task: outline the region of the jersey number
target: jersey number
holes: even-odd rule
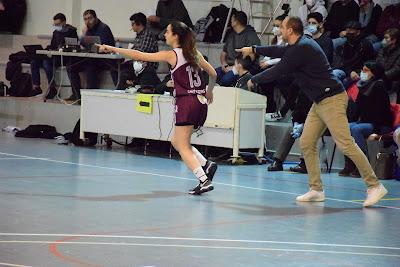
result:
[[[190,87],[193,88],[200,87],[201,85],[201,79],[197,70],[194,70],[191,66],[187,66],[186,69],[186,70],[188,73],[189,80],[190,84]]]

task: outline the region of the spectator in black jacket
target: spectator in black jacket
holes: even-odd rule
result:
[[[323,29],[323,17],[320,13],[316,12],[312,13],[310,13],[307,17],[308,26],[307,27],[307,31],[312,34],[313,39],[320,45],[328,59],[329,63],[332,63],[333,57],[333,44],[332,40],[328,35]]]
[[[54,98],[57,93],[53,77],[53,60],[55,65],[56,66],[60,66],[60,57],[55,57],[49,58],[45,58],[35,58],[31,60],[31,69],[33,89],[34,91],[39,93],[42,91],[40,87],[40,68],[43,67],[45,71],[49,85],[49,89],[45,99],[50,99]],[[53,27],[54,29],[50,45],[46,47],[49,50],[57,50],[65,44],[65,37],[75,38],[78,39],[77,30],[76,28],[66,23],[66,18],[64,14],[58,12],[53,18]]]
[[[359,91],[355,104],[358,120],[349,124],[351,134],[357,144],[364,153],[367,154],[367,147],[366,140],[372,133],[383,134],[390,132],[393,120],[390,105],[390,101],[388,93],[384,88],[384,84],[381,78],[383,74],[383,70],[380,65],[373,61],[369,61],[365,63],[360,75],[360,79],[357,84]],[[339,175],[344,176],[349,176],[360,177],[358,170],[350,159],[345,157],[345,168],[339,172]]]
[[[337,52],[340,59],[335,68],[334,73],[336,77],[343,81],[343,85],[347,88],[351,85],[352,81],[349,74],[353,71],[358,72],[362,69],[363,63],[374,58],[374,53],[372,45],[369,41],[364,39],[361,35],[361,24],[357,21],[352,21],[346,24],[346,41],[343,47],[340,47]]]
[[[118,75],[116,71],[116,64],[115,60],[99,59],[73,59],[67,66],[67,70],[71,83],[73,94],[68,100],[73,100],[80,99],[80,95],[81,81],[79,75],[80,72],[86,72],[87,88],[98,88],[98,74],[104,70],[111,69],[111,74],[114,84],[117,85]],[[114,37],[109,26],[104,23],[97,18],[97,13],[93,10],[86,10],[83,14],[85,25],[82,31],[83,36],[81,39],[81,45],[85,47],[89,47],[86,36],[99,36],[102,44],[105,44],[115,46],[115,42]]]
[[[159,33],[167,28],[171,21],[179,21],[185,23],[188,27],[193,28],[193,25],[187,10],[182,0],[159,0],[157,6],[156,15],[152,15],[147,18],[154,30]],[[159,39],[164,39],[161,35]]]
[[[359,3],[360,4],[359,21],[361,24],[361,36],[368,39],[370,42],[374,42],[378,40],[378,38],[376,35],[376,29],[377,25],[382,13],[382,9],[380,5],[379,4],[375,4],[372,0],[360,0]]]
[[[382,42],[383,48],[379,52],[377,59],[378,64],[384,69],[384,74],[383,79],[385,83],[385,88],[389,91],[393,90],[397,92],[397,103],[400,103],[400,30],[393,28],[385,31],[384,38]]]
[[[324,24],[324,27],[326,31],[330,32],[330,37],[333,39],[339,37],[339,33],[345,29],[346,24],[350,21],[358,21],[359,17],[359,7],[354,0],[342,0],[334,3],[331,8]]]

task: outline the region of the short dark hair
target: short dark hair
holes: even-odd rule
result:
[[[384,74],[384,70],[382,66],[375,61],[373,60],[371,60],[364,63],[364,66],[368,68],[377,79],[382,78]]]
[[[85,11],[84,10],[83,16],[87,15],[91,15],[95,18],[97,18],[97,15],[95,11],[90,9],[89,9]]]
[[[147,23],[147,19],[145,15],[143,13],[139,12],[134,14],[130,17],[130,21],[135,23],[137,25],[141,25],[145,27],[146,27]]]
[[[61,13],[56,13],[58,14],[54,15],[53,20],[60,20],[64,22],[66,21],[66,17],[65,15]]]
[[[242,54],[241,54],[237,56],[236,56],[235,60],[240,64],[242,65],[245,70],[249,70],[251,67],[253,63],[253,61],[252,61],[250,56],[246,56],[244,59]]]
[[[288,16],[285,14],[283,14],[278,16],[274,19],[277,20],[282,21]]]
[[[391,39],[396,39],[396,45],[399,45],[400,41],[400,30],[396,28],[391,28],[387,30],[383,33],[386,35],[386,34],[390,36]]]
[[[292,28],[294,33],[301,35],[303,35],[304,31],[304,27],[301,19],[298,17],[289,16],[287,22],[287,28]]]
[[[233,15],[236,21],[237,20],[241,25],[245,26],[247,25],[248,19],[246,13],[242,11],[237,11],[233,13]]]
[[[345,26],[346,29],[353,29],[360,30],[362,27],[360,23],[361,22],[355,21],[349,21]]]
[[[322,23],[323,21],[323,17],[321,13],[317,12],[313,12],[311,13],[307,16],[307,20],[311,18],[315,19],[318,23]]]

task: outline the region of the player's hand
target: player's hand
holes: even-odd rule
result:
[[[244,47],[240,49],[235,49],[236,52],[241,53],[242,53],[243,57],[244,58],[248,56],[254,55],[252,47]]]
[[[152,15],[150,16],[148,16],[147,20],[150,22],[154,23],[158,23],[160,22],[160,18],[158,16]]]
[[[213,92],[211,91],[207,91],[205,96],[208,101],[208,105],[209,104],[213,103]]]
[[[107,45],[94,44],[98,47],[99,47],[99,52],[102,53],[109,53],[113,52],[113,49],[114,47]]]
[[[251,79],[247,82],[247,84],[249,91],[253,91],[254,85],[254,84]]]

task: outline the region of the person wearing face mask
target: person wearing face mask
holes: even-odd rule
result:
[[[125,89],[129,85],[137,84],[150,86],[154,86],[160,83],[160,81],[157,76],[156,73],[159,63],[155,62],[143,62],[139,61],[127,60],[121,66],[121,73],[120,82],[117,86],[118,89]],[[149,53],[153,53],[158,52],[158,45],[156,36],[148,30],[147,24],[147,20],[146,16],[142,13],[134,13],[130,18],[131,26],[131,30],[135,32],[136,36],[130,48],[143,52]],[[146,77],[154,77],[154,80],[149,79]],[[146,84],[142,83],[146,80]]]
[[[356,72],[360,72],[364,62],[365,62],[374,58],[374,51],[371,43],[367,40],[362,38],[361,33],[361,24],[357,21],[351,21],[346,24],[346,40],[345,44],[336,51],[339,59],[335,66],[334,75],[340,79],[343,83],[346,89],[352,84],[351,73],[352,71]]]
[[[310,13],[307,17],[307,30],[312,36],[315,41],[320,45],[328,59],[329,63],[332,63],[333,57],[333,44],[332,40],[328,35],[327,33],[323,31],[323,17],[320,13],[316,12],[312,13]]]
[[[390,101],[388,93],[385,89],[383,80],[381,78],[384,72],[381,66],[376,61],[367,61],[364,65],[360,73],[357,85],[359,92],[355,101],[356,121],[349,124],[351,134],[357,144],[363,152],[367,155],[367,147],[366,140],[371,134],[375,133],[380,135],[381,134],[390,133],[393,120],[390,105]],[[347,176],[360,177],[360,174],[357,168],[351,160],[347,157],[345,157],[345,166],[339,173],[340,176]]]
[[[331,8],[326,18],[324,25],[324,29],[328,32],[330,32],[330,38],[334,39],[339,37],[339,33],[344,30],[347,23],[351,21],[358,21],[359,17],[359,7],[357,3],[353,0],[341,0],[334,3]]]
[[[324,21],[327,16],[328,12],[324,5],[326,1],[322,0],[305,0],[303,5],[299,7],[298,14],[304,25],[307,25],[307,16],[311,13],[317,12],[321,14],[323,18]]]
[[[385,31],[384,38],[382,41],[383,48],[379,51],[377,58],[378,63],[384,70],[384,74],[383,79],[385,83],[385,86],[388,91],[397,91],[397,103],[400,103],[400,29],[392,28]]]
[[[57,67],[61,65],[60,58],[58,57],[52,57],[43,59],[39,58],[31,60],[31,69],[33,89],[35,93],[41,93],[42,91],[40,87],[40,69],[42,66],[45,71],[49,86],[48,92],[45,99],[50,99],[54,98],[57,93],[53,77],[53,59]],[[53,18],[53,32],[51,41],[49,46],[47,46],[46,50],[57,50],[65,44],[65,37],[74,38],[78,39],[77,30],[76,28],[66,23],[66,18],[64,14],[58,12]]]
[[[218,76],[217,83],[222,86],[233,86],[236,82],[238,78],[238,75],[236,75],[232,72],[232,68],[235,62],[235,58],[240,54],[236,52],[235,53],[235,49],[243,47],[243,46],[258,45],[260,44],[260,40],[254,28],[246,23],[248,22],[247,15],[242,11],[234,12],[231,18],[231,23],[233,30],[228,36],[224,45],[223,50],[220,56],[221,67],[215,68]],[[256,67],[255,58],[252,58],[254,65],[254,69]]]
[[[351,136],[346,112],[348,101],[348,96],[339,80],[334,76],[328,60],[319,45],[310,37],[304,34],[303,22],[297,17],[286,17],[281,26],[283,40],[289,44],[285,46],[256,46],[237,49],[245,56],[256,53],[264,56],[281,57],[281,61],[273,67],[253,76],[247,85],[251,88],[256,83],[271,82],[288,73],[293,74],[300,89],[313,103],[306,119],[300,139],[300,146],[303,152],[309,178],[309,191],[295,199],[300,202],[321,202],[325,200],[325,195],[321,178],[320,162],[317,145],[320,137],[328,128],[339,149],[355,163],[363,177],[367,188],[367,197],[363,204],[364,208],[374,205],[388,193],[385,187],[380,183],[367,158]]]

